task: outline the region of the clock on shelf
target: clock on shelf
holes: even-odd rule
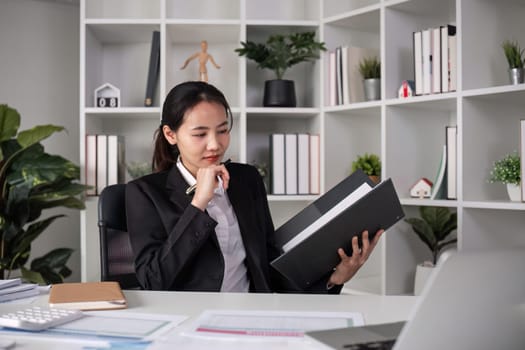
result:
[[[120,107],[120,89],[109,83],[106,83],[95,89],[94,96],[94,102],[96,107],[105,108],[115,108]]]

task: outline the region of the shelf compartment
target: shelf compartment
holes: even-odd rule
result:
[[[372,153],[378,155],[381,159],[381,109],[378,107],[365,109],[355,110],[349,110],[338,112],[325,113],[325,135],[331,135],[324,139],[325,179],[325,188],[330,189],[349,175],[350,175],[352,162],[357,159],[357,156],[366,153]]]
[[[463,153],[468,156],[463,157],[463,199],[471,201],[483,201],[506,200],[508,197],[505,186],[499,183],[492,184],[488,182],[494,161],[503,158],[504,154],[519,152],[520,142],[519,125],[523,115],[523,101],[525,97],[525,90],[506,93],[473,96],[464,98],[462,103],[463,109]]]
[[[207,62],[208,82],[222,91],[231,107],[236,107],[240,106],[239,90],[240,92],[239,82],[240,60],[235,58],[237,54],[233,51],[239,46],[240,38],[240,25],[236,24],[167,24],[166,47],[166,94],[174,86],[185,81],[200,79],[198,59],[192,60],[184,70],[180,70],[186,59],[195,53],[201,51],[201,41],[205,39],[208,43],[208,53],[213,56],[220,69],[215,68],[211,62]]]
[[[410,198],[409,190],[420,178],[424,177],[435,182],[446,139],[446,126],[457,124],[455,100],[437,100],[423,103],[390,106],[386,106],[386,126],[385,149],[387,162],[385,166],[386,175],[392,179],[401,198]]]
[[[105,83],[110,83],[120,89],[120,107],[138,107],[144,105],[145,94],[151,46],[152,32],[159,29],[159,25],[149,24],[88,24],[86,28],[85,36],[86,46],[85,53],[86,57],[85,78],[86,82],[85,99],[86,107],[94,107],[94,90]],[[157,87],[156,105],[158,106],[159,87]],[[137,84],[142,80],[143,84]]]
[[[513,249],[521,247],[525,247],[525,235],[521,234],[525,225],[525,216],[522,211],[516,210],[499,210],[475,208],[463,208],[463,226],[461,244],[461,250],[465,251],[495,249]]]
[[[246,2],[246,17],[247,21],[256,20],[270,21],[275,20],[291,21],[312,20],[319,20],[320,0],[289,0],[285,1],[277,0],[250,0]]]
[[[85,7],[86,18],[117,18],[140,19],[151,19],[160,18],[161,11],[160,10],[160,0],[88,0],[84,2]]]
[[[447,0],[438,2],[429,0],[423,0],[421,1],[408,1],[399,3],[395,3],[385,8],[385,28],[384,32],[385,38],[385,86],[387,99],[397,98],[399,88],[403,80],[414,80],[413,32],[419,31],[430,28],[434,28],[449,24],[456,24],[456,5],[454,0]],[[459,56],[458,54],[458,69],[459,67]]]
[[[325,24],[325,28],[324,39],[326,43],[327,49],[332,50],[339,46],[352,46],[370,48],[375,48],[379,50],[380,44],[380,9],[374,7],[373,11],[364,12],[360,12],[350,16],[335,19]]]
[[[282,79],[293,80],[295,84],[295,88],[297,107],[320,107],[320,70],[321,60],[317,60],[313,62],[302,62],[286,70]],[[246,106],[249,108],[263,106],[263,100],[265,81],[269,80],[276,79],[275,73],[269,69],[258,69],[255,61],[242,58],[246,65]],[[264,43],[270,35],[279,34],[286,34],[310,31],[318,31],[318,26],[277,26],[255,25],[249,25],[247,28],[247,40],[259,43]],[[240,47],[239,43],[236,47]]]
[[[484,0],[465,0],[460,2],[462,7],[462,61],[463,89],[474,89],[500,86],[509,84],[508,65],[501,46],[505,39],[515,40],[523,47],[525,43],[525,23],[522,18],[525,11],[525,3],[521,0],[508,0],[495,2]]]
[[[171,19],[214,19],[225,19],[229,20],[236,19],[240,19],[241,15],[240,10],[240,0],[223,0],[219,1],[201,0],[194,0],[190,1],[184,0],[166,0],[166,18]]]
[[[347,16],[347,13],[350,13],[360,11],[365,11],[371,7],[378,6],[380,2],[379,0],[350,0],[346,1],[334,0],[323,0],[323,14],[325,18]]]

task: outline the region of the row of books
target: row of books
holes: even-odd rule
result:
[[[414,74],[415,86],[415,94],[418,95],[442,93],[456,90],[457,72],[457,60],[456,27],[453,25],[444,25],[436,28],[430,28],[413,33]]]
[[[270,135],[270,190],[271,194],[282,195],[293,195],[320,194],[320,139],[318,134],[296,133],[276,133]]]
[[[106,186],[125,182],[126,167],[125,162],[125,157],[124,136],[118,135],[88,134],[86,137],[86,160],[85,173],[86,185],[92,187],[86,191],[86,195],[90,195],[94,196],[99,195]]]
[[[364,101],[364,90],[362,81],[362,77],[359,71],[359,63],[363,58],[379,57],[379,52],[377,49],[345,46],[339,46],[333,51],[328,51],[328,67],[327,71],[328,88],[327,101],[330,106],[341,105]]]

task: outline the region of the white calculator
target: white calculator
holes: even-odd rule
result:
[[[38,331],[63,324],[83,317],[85,315],[79,310],[74,310],[33,306],[28,308],[18,310],[0,315],[0,327],[14,328],[23,330]]]

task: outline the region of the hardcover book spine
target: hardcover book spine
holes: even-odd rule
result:
[[[298,152],[298,194],[309,194],[309,190],[310,160],[309,144],[310,139],[310,135],[302,133],[297,135]]]
[[[160,31],[154,31],[152,35],[152,39],[150,57],[148,74],[147,81],[146,93],[145,97],[144,106],[148,107],[153,106],[154,99],[157,85],[160,65]]]
[[[85,184],[92,187],[86,190],[86,195],[90,195],[95,196],[97,193],[97,135],[86,135],[86,146],[85,151],[86,155],[85,176]]]
[[[413,33],[413,37],[414,41],[413,45],[414,49],[414,66],[415,88],[415,94],[420,96],[423,92],[423,74],[422,51],[422,32],[418,31]]]
[[[271,171],[271,194],[285,194],[285,165],[284,134],[271,134],[270,137]]]
[[[297,134],[285,134],[285,172],[286,194],[291,195],[296,195],[298,192],[298,171],[297,173],[298,165],[298,155],[297,138]]]
[[[457,199],[457,126],[447,126],[446,129],[447,160],[447,199]]]
[[[97,135],[97,192],[98,196],[107,185],[107,135]]]

